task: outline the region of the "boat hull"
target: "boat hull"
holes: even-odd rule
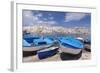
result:
[[[36,55],[37,53],[37,51],[23,51],[23,57],[27,57]]]
[[[35,51],[47,48],[48,47],[52,46],[52,44],[50,44],[46,45],[36,46],[27,47],[23,47],[23,49],[21,50],[26,51]]]
[[[65,53],[74,54],[74,55],[78,54],[83,50],[81,49],[76,49],[72,47],[68,47],[61,45],[60,46],[60,51]]]
[[[39,60],[40,59],[44,59],[52,56],[56,54],[57,53],[59,48],[57,47],[51,47],[51,49],[47,48],[46,50],[42,50],[37,52]]]
[[[85,46],[85,50],[91,52],[91,46],[92,45],[88,44],[83,45]]]
[[[80,53],[75,55],[67,53],[62,52],[60,56],[61,58],[61,60],[76,60],[80,59],[80,58],[82,55],[82,50]]]
[[[85,50],[91,52],[91,40],[85,40],[84,42]]]

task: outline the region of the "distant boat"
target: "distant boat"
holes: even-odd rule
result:
[[[27,43],[31,43],[31,45],[29,46],[25,46],[24,44],[23,49],[23,51],[35,51],[47,48],[53,45],[54,42],[55,41],[47,37],[45,38],[37,38],[33,37],[31,38],[25,39]],[[23,41],[23,43],[24,43],[24,42]],[[27,44],[26,43],[26,45],[27,45]]]
[[[84,38],[78,37],[76,39],[82,42],[83,44],[84,42]]]
[[[60,46],[60,50],[65,53],[74,54],[75,55],[80,53],[84,47],[83,43],[73,37],[62,37],[58,38],[59,40]]]
[[[91,44],[91,37],[89,35],[84,41],[85,44]]]
[[[84,41],[85,49],[86,50],[90,52],[91,50],[91,37],[87,37]]]
[[[40,59],[44,59],[52,56],[56,54],[57,54],[59,48],[57,47],[51,47],[46,49],[38,51],[37,52],[38,58]]]

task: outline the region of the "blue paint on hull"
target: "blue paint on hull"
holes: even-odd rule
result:
[[[23,47],[30,47],[31,45],[31,44],[27,42],[27,41],[23,39],[22,44],[23,42]]]
[[[39,45],[44,45],[53,44],[54,42],[55,41],[49,38],[39,38],[41,39],[36,39],[33,41],[34,45],[38,46]]]
[[[59,37],[61,38],[57,38],[59,39],[59,43],[64,46],[67,47],[69,47],[75,49],[80,49],[84,48],[83,43],[76,39],[72,37]]]
[[[57,49],[47,51],[41,52],[37,52],[39,59],[44,59],[52,56],[56,54],[57,53],[59,48],[55,48]]]

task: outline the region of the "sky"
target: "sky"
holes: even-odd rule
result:
[[[60,12],[56,11],[58,12],[54,11],[46,11],[32,10],[23,10],[22,17],[22,22],[23,26],[29,26],[38,25],[36,24],[45,25],[43,24],[48,25],[55,26],[70,27],[90,27],[91,25],[91,13],[86,13],[72,12]]]

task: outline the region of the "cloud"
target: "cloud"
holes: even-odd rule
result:
[[[33,15],[32,11],[30,11],[24,10],[23,13],[23,25],[31,25],[33,22],[34,21],[39,19],[35,17],[33,17]]]
[[[47,21],[47,24],[57,24],[57,22],[52,20],[53,21]]]
[[[51,16],[51,17],[48,18],[51,20],[55,19]]]
[[[42,17],[43,16],[42,13],[39,13],[35,15],[38,17]]]
[[[33,11],[35,12],[29,10],[25,10],[24,12],[23,10],[23,25],[33,25],[39,23],[43,23],[42,19],[41,21],[40,18],[44,15],[41,15],[43,14],[37,11]]]
[[[28,18],[32,17],[32,11],[25,11],[27,10],[23,11],[23,15],[26,17],[30,17]]]
[[[54,24],[52,25],[57,24],[57,22],[52,20],[53,21],[44,21],[40,20],[36,23],[39,24],[49,24],[51,25]]]
[[[53,17],[48,17],[52,20],[48,20],[48,19],[43,17],[43,14],[39,12],[37,14],[35,11],[35,13],[31,11],[25,11],[27,10],[23,11],[23,25],[30,25],[43,24],[57,24],[57,22],[55,21],[53,21]],[[41,18],[43,19],[40,19]],[[43,20],[44,19],[46,20]]]
[[[49,20],[47,18],[43,18],[44,22],[45,21]]]
[[[82,19],[83,18],[87,15],[89,14],[83,13],[77,13],[69,12],[71,13],[66,13],[65,18],[65,22],[73,21],[77,21]]]

